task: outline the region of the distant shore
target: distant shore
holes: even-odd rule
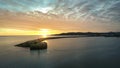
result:
[[[55,34],[55,36],[63,36],[61,35],[68,36],[78,36],[91,37],[120,37],[120,32],[100,32],[102,33],[94,32],[69,32],[67,33]]]
[[[73,34],[67,33],[65,34],[52,35],[45,38],[40,38],[33,40],[28,41],[15,45],[16,46],[21,47],[25,47],[26,49],[26,47],[31,49],[32,50],[36,50],[47,49],[47,42],[44,42],[44,40],[55,39],[68,38],[73,38],[86,37],[120,37],[118,33],[117,35],[115,34],[107,34],[109,33],[105,34],[91,33],[87,34],[89,33],[85,33],[81,35],[81,33],[77,33],[77,36],[76,33],[71,33]]]

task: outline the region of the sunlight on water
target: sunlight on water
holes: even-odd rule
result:
[[[46,40],[42,41],[48,43],[48,41]]]
[[[42,37],[43,38],[47,38],[49,36],[47,34],[43,34]]]

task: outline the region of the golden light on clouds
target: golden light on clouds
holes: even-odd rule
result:
[[[11,0],[0,0],[0,35],[40,35],[44,33],[48,34],[52,34],[68,32],[110,32],[120,32],[120,18],[119,20],[120,13],[119,5],[118,5],[120,1],[116,0],[115,1],[113,0],[77,0],[74,1],[70,0],[31,0],[30,2],[26,0],[27,1],[21,0],[13,0],[10,2]],[[45,30],[43,29],[47,29],[47,31]]]
[[[6,28],[2,28],[4,29],[0,29],[0,35],[38,35],[39,34],[38,31],[30,30],[24,30],[14,29]]]

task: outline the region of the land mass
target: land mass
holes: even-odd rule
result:
[[[49,36],[51,37],[41,38],[37,39],[24,42],[20,44],[14,45],[20,47],[30,48],[30,50],[38,50],[47,49],[47,43],[43,41],[45,40],[54,39],[66,38],[70,38],[83,37],[120,37],[120,32],[114,32],[100,33],[86,32],[87,33],[79,32],[70,32],[66,33],[56,34]]]
[[[69,32],[67,33],[55,34],[55,36],[61,36],[62,35],[67,36],[71,35],[72,36],[79,36],[92,37],[96,36],[101,37],[120,37],[120,32],[103,32],[99,33],[95,32]]]

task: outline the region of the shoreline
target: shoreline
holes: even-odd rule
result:
[[[44,40],[56,39],[69,38],[74,38],[87,37],[106,37],[104,36],[86,36],[74,35],[70,36],[72,35],[68,35],[66,36],[53,36],[44,38],[40,38],[32,40],[26,41],[22,43],[16,45],[14,46],[22,47],[26,47],[27,48],[32,46],[36,46],[37,44],[37,47],[39,43],[39,46],[44,43],[45,43],[47,47],[47,42],[44,42]],[[116,37],[116,38],[120,38],[120,37]],[[109,36],[112,37],[114,36]],[[106,38],[108,38],[107,36]],[[47,49],[46,47],[45,49]]]

